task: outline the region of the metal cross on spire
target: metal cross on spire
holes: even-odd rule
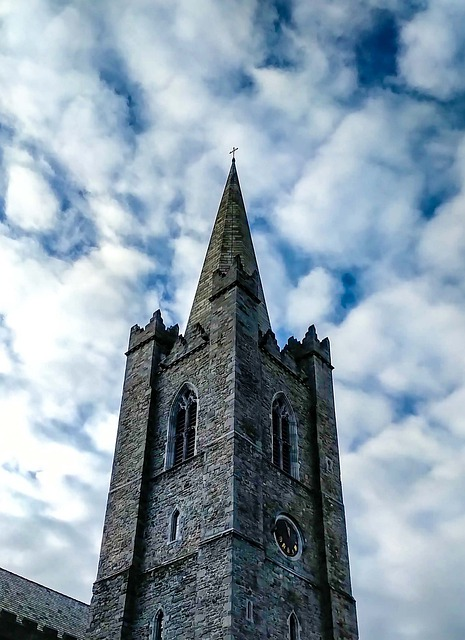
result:
[[[238,148],[233,146],[232,150],[228,153],[232,154],[233,161],[235,158],[235,153],[238,149]]]

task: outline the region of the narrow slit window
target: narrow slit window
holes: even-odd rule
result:
[[[173,542],[179,538],[179,523],[180,513],[177,508],[172,514],[170,524],[169,542]]]
[[[251,600],[247,600],[246,605],[246,620],[250,622],[253,622],[253,603]]]

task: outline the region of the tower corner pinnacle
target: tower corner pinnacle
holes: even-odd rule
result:
[[[132,351],[149,340],[154,339],[158,341],[163,347],[165,351],[169,351],[178,337],[179,331],[178,323],[172,326],[167,328],[163,320],[160,309],[158,309],[152,316],[148,324],[143,328],[136,324],[131,328],[130,333],[128,349],[128,353]]]

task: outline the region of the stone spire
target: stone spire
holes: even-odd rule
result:
[[[196,324],[200,323],[205,330],[209,329],[210,306],[210,299],[212,291],[213,274],[218,271],[225,274],[233,265],[239,256],[242,267],[248,275],[256,274],[258,285],[258,297],[261,302],[259,316],[259,327],[263,334],[271,328],[256,259],[235,163],[234,157],[220,203],[198,284],[186,330],[186,337]]]

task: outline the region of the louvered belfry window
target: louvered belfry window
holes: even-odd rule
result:
[[[197,399],[193,390],[187,388],[181,393],[176,402],[174,417],[174,448],[172,462],[174,466],[194,456],[195,452],[196,427],[197,419]]]
[[[283,395],[279,395],[273,402],[272,411],[272,459],[274,464],[290,475],[297,476],[297,447],[295,429],[295,421],[291,416],[291,412]]]

